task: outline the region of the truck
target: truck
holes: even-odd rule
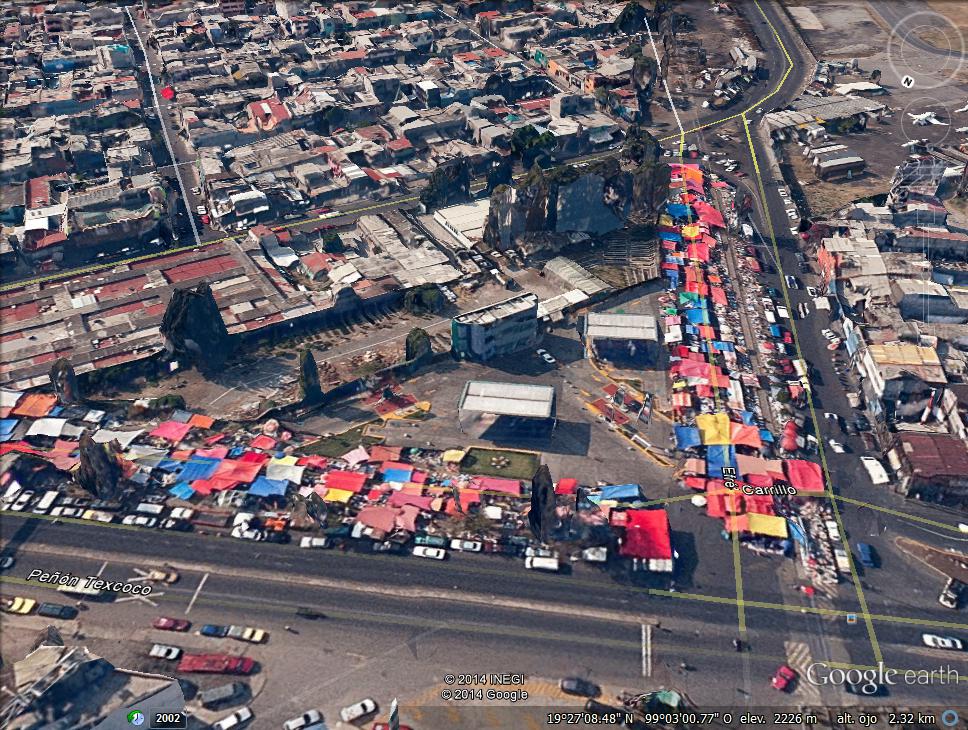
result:
[[[254,670],[255,664],[254,660],[248,657],[222,654],[184,654],[178,664],[177,671],[185,673],[200,673],[248,675]]]
[[[560,568],[559,560],[555,557],[547,557],[529,556],[525,558],[525,568],[531,570],[541,570],[553,572],[558,572]]]

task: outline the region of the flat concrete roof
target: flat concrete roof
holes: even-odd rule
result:
[[[538,418],[548,418],[552,416],[554,409],[555,392],[553,386],[512,383],[503,383],[483,381],[468,381],[461,396],[459,410],[502,415]]]
[[[656,319],[652,315],[638,314],[590,313],[586,316],[585,329],[586,338],[601,339],[648,340],[653,341],[658,339]]]

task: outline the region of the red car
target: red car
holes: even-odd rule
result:
[[[776,689],[784,692],[789,690],[792,682],[798,678],[797,672],[787,665],[783,664],[777,669],[771,680],[772,686]]]
[[[203,224],[208,225],[210,224],[210,220],[211,220],[209,215],[206,214],[201,216],[200,215],[200,219]]]
[[[792,332],[788,331],[784,331],[782,338],[784,343],[789,344],[793,344]]]
[[[171,631],[177,631],[181,632],[188,631],[192,623],[189,620],[166,617],[159,617],[154,620],[152,625],[155,629]]]

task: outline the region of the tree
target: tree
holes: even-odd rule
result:
[[[646,14],[645,10],[637,0],[629,0],[629,1],[614,22],[614,27],[617,32],[631,35],[639,32],[644,29]]]
[[[555,513],[556,503],[553,480],[547,465],[542,464],[532,479],[531,506],[529,513],[529,522],[532,532],[540,542],[547,543],[556,519]]]
[[[427,332],[421,328],[413,328],[407,335],[405,346],[405,358],[407,362],[411,362],[427,357],[431,352],[431,341]]]
[[[81,435],[79,443],[79,460],[74,479],[92,495],[99,499],[109,500],[116,498],[122,473],[119,444],[115,440],[108,443],[95,443],[89,431]]]
[[[311,349],[307,348],[302,351],[300,358],[300,371],[299,380],[302,399],[304,403],[308,403],[317,402],[322,396],[322,391],[320,383],[318,367],[314,356]]]
[[[70,362],[65,358],[59,358],[53,364],[49,372],[49,376],[60,405],[71,405],[83,401],[74,369]]]
[[[486,191],[489,196],[496,188],[502,185],[511,185],[513,182],[513,170],[509,161],[503,158],[489,169],[487,180],[487,186]]]
[[[176,357],[182,358],[194,364],[205,374],[219,372],[231,353],[233,346],[210,286],[205,282],[195,288],[176,289],[173,293],[165,312],[160,328],[169,349]]]
[[[425,284],[411,289],[406,292],[404,296],[404,307],[409,313],[418,315],[428,313],[434,313],[438,312],[442,309],[444,300],[441,292],[435,285],[429,284]]]
[[[467,158],[461,157],[438,166],[431,175],[428,184],[421,193],[420,198],[422,204],[428,209],[445,206],[460,200],[467,200],[470,196],[470,189],[471,177],[469,164]]]

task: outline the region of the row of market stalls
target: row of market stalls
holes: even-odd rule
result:
[[[714,189],[729,199],[728,183],[708,180],[697,164],[673,164],[670,197],[657,226],[663,249],[663,273],[668,282],[668,293],[661,299],[665,342],[669,349],[675,447],[687,458],[680,474],[683,486],[697,491],[694,503],[705,508],[710,517],[723,520],[723,537],[738,536],[744,545],[758,551],[790,553],[793,546],[791,538],[801,538],[796,506],[806,499],[824,494],[825,484],[819,464],[801,458],[776,458],[785,454],[768,426],[761,405],[761,382],[743,334],[736,289],[727,261],[724,217],[712,203]]]

